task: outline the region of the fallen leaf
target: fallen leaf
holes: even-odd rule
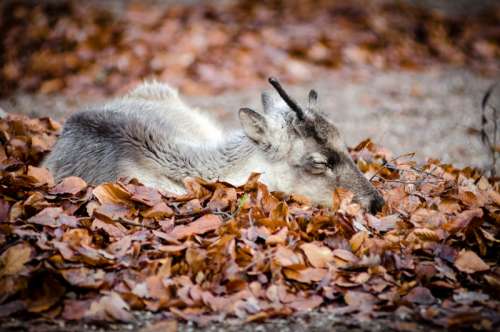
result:
[[[303,243],[300,247],[304,252],[307,258],[313,267],[318,268],[323,268],[327,267],[329,263],[331,263],[334,259],[332,251],[327,247],[318,245],[314,243]]]
[[[489,266],[474,252],[469,250],[461,250],[458,255],[454,263],[455,267],[459,270],[466,273],[472,273],[485,271],[489,270]]]
[[[316,308],[322,304],[324,299],[320,296],[314,295],[313,296],[306,298],[301,298],[294,301],[289,304],[290,307],[297,311],[310,311]]]
[[[271,245],[281,244],[285,244],[288,233],[288,228],[286,227],[282,227],[278,232],[269,236],[266,240],[266,244]]]
[[[416,304],[429,305],[435,303],[436,301],[435,297],[432,294],[428,288],[424,287],[415,287],[405,296],[404,297],[405,300]]]
[[[126,322],[132,321],[133,317],[129,311],[130,309],[128,305],[122,298],[119,294],[115,292],[111,292],[110,294],[102,297],[96,301],[91,304],[89,309],[85,313],[84,317],[90,319],[100,321],[111,321],[115,320],[119,321]]]
[[[29,165],[28,167],[27,176],[32,184],[36,186],[47,185],[49,186],[53,186],[54,182],[54,180],[52,175],[46,168],[42,168],[36,167]]]
[[[278,246],[275,253],[274,258],[274,259],[279,266],[285,267],[295,265],[303,265],[303,262],[301,256],[297,255],[295,252],[288,248],[283,246]]]
[[[40,287],[36,288],[31,295],[29,300],[27,302],[27,311],[34,313],[37,313],[46,311],[55,305],[61,300],[65,293],[65,288],[59,279],[52,275],[45,275],[38,280]]]
[[[50,191],[51,194],[65,194],[74,195],[82,191],[87,187],[87,183],[82,179],[78,177],[72,176],[65,178],[53,188]]]
[[[66,269],[60,271],[61,274],[68,283],[75,286],[84,288],[97,289],[101,287],[105,281],[105,277],[106,273],[102,270],[94,270],[83,267],[78,268]]]
[[[152,207],[146,210],[141,212],[141,215],[146,218],[151,218],[159,220],[160,219],[168,218],[174,215],[174,211],[165,203],[163,202],[159,202]]]
[[[118,184],[109,183],[105,183],[98,186],[93,190],[93,194],[98,200],[102,204],[108,203],[121,204],[125,204],[129,203],[131,195],[122,185]]]
[[[27,243],[23,242],[10,247],[3,252],[0,257],[0,277],[19,274],[25,267],[26,263],[28,263],[32,258],[34,251],[32,247]]]
[[[212,214],[206,214],[196,220],[185,226],[185,225],[176,226],[168,235],[175,239],[182,239],[194,235],[203,234],[211,231],[216,230],[222,225],[222,221],[220,217],[216,215]]]
[[[31,223],[55,228],[60,226],[59,218],[63,211],[61,207],[47,207],[36,215],[27,220]]]
[[[163,320],[165,321],[160,321],[144,327],[139,330],[139,332],[177,332],[178,328],[178,324],[176,320]]]
[[[312,268],[297,269],[289,268],[284,268],[283,271],[284,275],[289,279],[298,281],[304,283],[320,282],[324,278],[328,272],[326,269]]]

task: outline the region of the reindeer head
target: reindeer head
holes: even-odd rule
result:
[[[317,110],[317,94],[313,89],[309,93],[309,104],[307,108],[303,108],[290,97],[274,77],[268,80],[282,98],[278,99],[266,93],[262,93],[263,114],[247,108],[242,108],[239,112],[240,121],[247,136],[257,143],[268,162],[274,167],[273,181],[273,189],[289,193],[296,193],[310,197],[316,203],[328,205],[332,203],[332,190],[337,187],[342,187],[354,192],[355,200],[372,213],[378,212],[384,204],[382,196],[364,176],[354,163],[337,128]]]

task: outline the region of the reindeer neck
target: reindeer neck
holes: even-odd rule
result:
[[[238,185],[243,184],[251,172],[266,172],[267,163],[263,157],[262,152],[255,143],[241,132],[237,132],[228,137],[226,140],[217,145],[195,146],[177,146],[174,151],[162,160],[163,168],[167,176],[179,182],[186,177],[201,177],[210,180],[220,179]]]

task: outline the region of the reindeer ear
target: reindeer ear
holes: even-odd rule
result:
[[[262,92],[261,97],[261,99],[264,111],[267,112],[271,111],[275,105],[276,103],[276,101],[272,95],[267,92]]]
[[[314,90],[310,90],[308,97],[309,107],[315,107],[317,105],[318,95],[316,91]]]
[[[264,142],[266,139],[267,127],[268,129],[267,122],[265,116],[251,109],[247,108],[241,108],[239,111],[239,118],[245,133],[248,137],[257,142]]]

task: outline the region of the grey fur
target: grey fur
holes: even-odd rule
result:
[[[179,193],[184,191],[182,184],[183,178],[197,176],[209,179],[219,179],[241,185],[252,171],[263,173],[262,180],[273,190],[306,195],[318,203],[331,204],[332,189],[341,186],[351,190],[361,204],[375,212],[380,209],[383,201],[380,195],[353,163],[335,126],[314,109],[317,95],[311,93],[309,107],[306,111],[306,118],[301,120],[283,101],[269,94],[262,95],[264,112],[260,113],[249,109],[240,109],[240,120],[244,129],[227,135],[207,117],[183,103],[176,91],[164,84],[151,82],[140,86],[126,96],[99,107],[77,113],[70,117],[65,124],[61,136],[43,165],[53,172],[57,180],[72,175],[78,176],[92,184],[114,181],[121,177],[135,178],[147,185]]]

